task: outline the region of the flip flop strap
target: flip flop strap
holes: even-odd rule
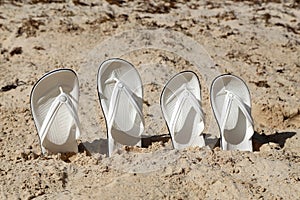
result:
[[[115,85],[112,92],[111,99],[109,106],[108,113],[108,127],[111,128],[112,128],[114,120],[116,116],[117,106],[118,108],[118,103],[120,99],[119,97],[121,92],[123,91],[126,95],[129,101],[137,112],[139,116],[142,121],[142,125],[144,126],[144,121],[142,112],[137,102],[134,98],[135,94],[134,93],[131,89],[126,86],[126,84],[116,78],[111,79],[113,80],[108,80],[108,81],[104,83],[108,84],[107,83],[115,82]],[[141,135],[143,133],[140,133],[137,137]]]
[[[78,139],[80,135],[80,124],[78,115],[74,105],[69,95],[63,92],[61,88],[60,87],[61,93],[61,94],[55,98],[50,107],[43,122],[40,130],[41,144],[43,144],[43,142],[58,112],[58,111],[63,104],[64,104],[67,106],[68,110],[73,118],[77,129],[79,131],[76,131],[76,139]]]
[[[193,93],[189,91],[186,87],[183,87],[175,92],[167,101],[167,103],[174,98],[174,94],[179,94],[177,93],[181,92],[175,105],[174,110],[175,111],[172,115],[170,122],[170,132],[174,134],[175,126],[179,118],[179,115],[181,112],[183,108],[184,110],[183,106],[186,100],[190,102],[192,107],[196,110],[197,114],[199,114],[201,119],[204,120],[204,113],[200,105],[200,103],[196,98]]]
[[[229,114],[232,104],[233,101],[237,103],[238,106],[241,110],[245,116],[252,126],[253,126],[253,120],[251,116],[249,106],[243,102],[243,101],[239,96],[232,92],[227,90],[224,90],[224,91],[218,94],[217,95],[217,96],[226,94],[223,106],[222,113],[220,121],[221,128],[222,132],[225,128],[225,126],[229,116]]]

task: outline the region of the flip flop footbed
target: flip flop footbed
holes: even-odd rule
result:
[[[251,102],[250,93],[245,83],[239,78],[235,76],[231,75],[223,75],[216,78],[213,82],[211,88],[211,103],[221,134],[221,143],[223,150],[235,150],[235,149],[252,151],[252,142],[251,138],[253,134],[253,121],[251,115]]]
[[[101,105],[106,121],[107,126],[109,153],[110,155],[116,149],[123,145],[134,146],[134,145],[141,146],[141,135],[144,129],[144,123],[142,115],[143,91],[141,79],[136,69],[129,63],[120,59],[110,59],[101,64],[98,74],[98,91]]]
[[[185,71],[178,74],[173,77],[166,85],[162,93],[161,98],[161,103],[162,111],[168,127],[172,140],[174,148],[178,149],[182,149],[191,146],[199,146],[201,147],[205,145],[203,137],[202,132],[204,128],[204,114],[201,108],[201,93],[200,86],[198,78],[194,73],[189,71]]]
[[[53,153],[64,152],[77,152],[78,150],[76,139],[79,135],[79,128],[75,122],[73,111],[77,115],[78,102],[79,98],[79,86],[78,79],[74,71],[66,69],[60,69],[48,73],[41,78],[35,85],[31,93],[31,107],[32,113],[40,139],[43,152],[46,150]],[[64,103],[60,103],[59,98],[65,98],[69,101],[68,105],[72,105],[72,113],[69,107]],[[44,129],[45,125],[48,124],[48,128]],[[65,96],[61,97],[62,91]]]

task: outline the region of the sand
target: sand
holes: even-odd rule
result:
[[[0,0],[0,117],[0,199],[217,199],[299,199],[300,193],[300,39],[300,1],[261,0],[235,1],[128,1],[109,0],[105,1],[79,0],[20,0],[16,1]],[[38,135],[31,115],[29,97],[34,84],[44,73],[58,68],[71,68],[77,72],[80,83],[80,105],[79,114],[83,129],[79,144],[80,153],[76,154],[41,155]],[[134,64],[140,72],[143,82],[145,97],[143,106],[146,124],[143,143],[143,148],[125,147],[116,152],[110,159],[106,155],[106,129],[104,119],[97,96],[96,79],[97,70],[101,62],[111,57],[120,57]],[[206,114],[206,123],[205,134],[208,145],[202,148],[192,148],[179,151],[172,149],[167,128],[161,114],[159,103],[160,94],[164,85],[170,77],[183,70],[193,70],[199,75],[202,88],[203,108]],[[209,101],[209,88],[213,77],[223,73],[231,73],[244,79],[249,87],[252,98],[252,113],[255,123],[254,152],[222,151],[218,144],[219,132],[213,117]]]

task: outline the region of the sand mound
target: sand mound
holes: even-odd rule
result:
[[[201,1],[123,1],[111,0],[103,1],[81,0],[30,0],[8,1],[0,1],[0,118],[0,199],[100,199],[259,199],[298,199],[300,192],[300,92],[299,88],[300,72],[300,20],[300,1]],[[71,68],[78,73],[80,82],[80,117],[84,129],[78,154],[41,155],[38,138],[30,110],[29,97],[32,86],[44,73],[57,68]],[[137,67],[142,76],[145,90],[144,111],[146,123],[144,148],[128,147],[121,149],[111,158],[106,158],[106,130],[105,123],[98,100],[96,86],[96,72],[100,63],[111,57],[120,57],[129,61]],[[193,69],[199,76],[202,87],[203,105],[207,122],[205,132],[209,146],[204,148],[192,148],[180,151],[173,150],[168,136],[168,132],[159,107],[159,96],[166,81],[177,72]],[[212,77],[221,73],[232,73],[244,79],[250,88],[252,99],[252,113],[255,123],[254,148],[256,152],[221,151],[218,145],[219,134],[209,105],[209,88]]]

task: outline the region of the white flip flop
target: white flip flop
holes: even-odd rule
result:
[[[97,81],[98,93],[102,110],[106,121],[108,142],[108,153],[110,157],[115,150],[123,145],[132,146],[141,146],[141,136],[144,130],[144,120],[142,111],[143,101],[143,91],[142,82],[139,74],[133,65],[126,61],[119,59],[109,59],[102,63],[99,68]]]
[[[190,71],[184,71],[179,73],[169,80],[165,86],[162,92],[160,101],[163,115],[169,130],[174,148],[177,149],[181,149],[186,148],[192,146],[197,146],[201,147],[205,146],[205,142],[202,133],[204,129],[204,113],[201,107],[201,90],[199,80],[197,76],[194,72]]]
[[[251,99],[249,90],[247,86],[244,81],[237,77],[232,75],[223,75],[216,77],[214,81],[212,82],[210,95],[211,105],[220,130],[221,136],[221,145],[223,150],[234,150],[253,151],[252,144],[252,136],[254,133],[253,124],[253,120],[251,116]]]
[[[41,149],[43,153],[49,152],[54,153],[78,152],[78,147],[76,139],[78,139],[80,135],[80,124],[77,112],[79,96],[79,82],[76,73],[70,69],[57,69],[46,74],[36,82],[31,92],[30,99],[31,110],[40,140]]]

